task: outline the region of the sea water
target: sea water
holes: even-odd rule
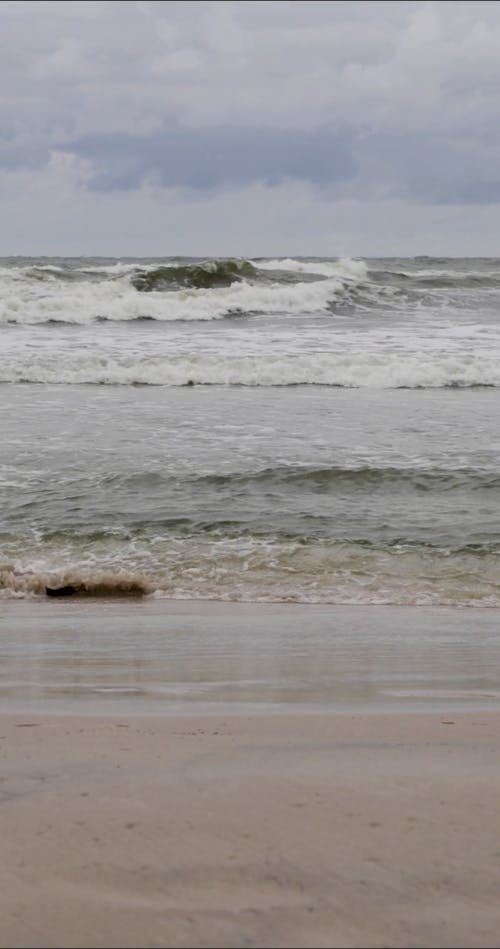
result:
[[[498,607],[500,601],[500,260],[492,259],[91,259],[0,259],[0,597],[35,599],[63,586],[80,595],[281,603],[446,607]]]

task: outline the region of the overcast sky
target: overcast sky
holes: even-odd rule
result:
[[[66,255],[415,255],[500,255],[500,2],[449,0],[434,2],[294,0],[195,0],[113,0],[106,2],[0,0],[0,254]]]

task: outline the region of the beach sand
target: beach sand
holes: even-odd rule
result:
[[[5,947],[209,947],[432,947],[498,947],[500,935],[500,713],[468,710],[457,713],[318,713],[145,716],[4,714],[0,716],[1,796],[0,946]]]

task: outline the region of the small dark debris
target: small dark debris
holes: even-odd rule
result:
[[[64,596],[68,596],[76,593],[76,588],[70,584],[59,587],[53,588],[47,586],[45,587],[46,595],[51,597]]]

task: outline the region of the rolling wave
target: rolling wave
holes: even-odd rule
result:
[[[186,277],[186,268],[159,268],[133,275],[128,273],[106,281],[65,280],[54,285],[44,283],[42,293],[37,283],[4,281],[0,286],[0,324],[37,325],[48,323],[66,323],[89,325],[98,320],[124,322],[147,318],[162,322],[218,320],[235,313],[304,314],[327,311],[331,303],[342,296],[346,286],[340,278],[284,283],[265,281],[253,284],[241,275],[230,279],[223,267],[212,272],[197,268],[206,276],[200,277],[191,269]],[[169,286],[168,292],[158,292],[162,286]],[[193,285],[205,281],[206,287]],[[179,277],[179,270],[185,274],[184,278]],[[178,289],[184,279],[185,285]]]
[[[174,258],[145,261],[39,260],[0,264],[0,323],[25,325],[64,324],[90,325],[97,320],[123,322],[146,319],[169,322],[182,321],[207,321],[221,319],[233,314],[299,314],[326,313],[346,303],[362,312],[367,309],[442,306],[468,289],[491,294],[500,288],[500,272],[491,266],[458,272],[451,263],[448,269],[424,267],[399,260],[393,264],[346,258],[319,259],[289,258],[260,259],[228,258],[187,259]]]
[[[405,467],[363,465],[357,466],[334,466],[322,467],[302,465],[281,465],[274,467],[268,467],[252,472],[207,473],[182,477],[183,486],[190,485],[196,489],[207,487],[244,489],[294,487],[311,491],[322,492],[350,489],[391,489],[406,488],[419,491],[446,492],[457,490],[500,490],[500,473],[483,468],[464,467],[451,469],[436,467],[411,466]],[[117,476],[112,479],[116,486],[150,490],[152,486],[156,488],[173,480],[171,475],[145,471],[124,476]]]
[[[200,289],[206,289],[229,286],[246,278],[254,278],[258,277],[258,272],[252,264],[245,260],[210,260],[201,264],[186,264],[182,266],[162,266],[154,269],[140,270],[132,276],[131,283],[139,291],[146,292],[168,290],[172,288],[185,287]]]

